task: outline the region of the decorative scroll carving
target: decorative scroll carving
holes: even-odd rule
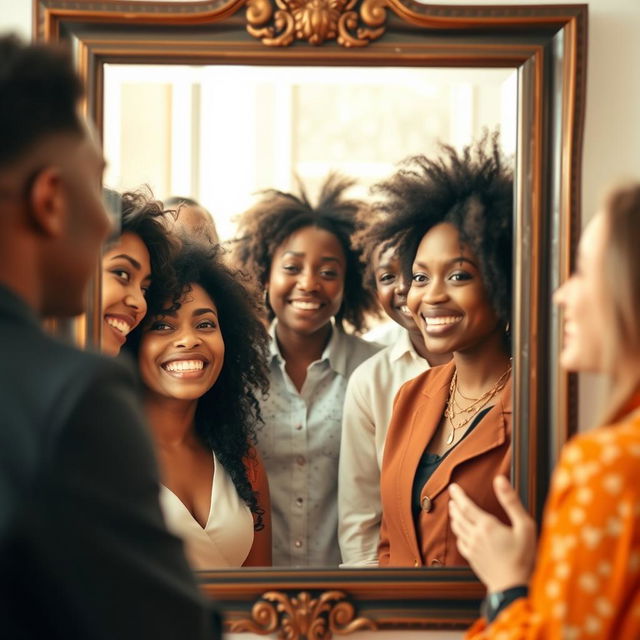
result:
[[[378,38],[384,33],[387,0],[363,0],[359,5],[358,0],[249,0],[247,7],[247,31],[268,46],[289,46],[296,40],[305,40],[314,45],[319,45],[328,40],[335,40],[344,47],[361,47]]]
[[[309,592],[304,591],[292,597],[283,592],[271,591],[264,593],[259,601],[255,603],[252,609],[252,618],[230,622],[230,632],[251,632],[262,635],[270,634],[277,631],[279,640],[330,640],[334,634],[344,635],[359,630],[375,630],[378,624],[366,618],[355,618],[355,607],[346,599],[346,595],[343,591],[330,590],[313,599]]]

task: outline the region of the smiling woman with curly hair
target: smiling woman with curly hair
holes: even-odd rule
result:
[[[173,212],[164,210],[162,204],[154,199],[152,193],[146,188],[121,194],[106,188],[103,193],[111,199],[120,214],[120,235],[106,245],[102,261],[102,333],[101,348],[105,354],[113,356],[118,354],[128,335],[143,319],[152,300],[161,294],[156,283],[160,281],[166,283],[171,273],[170,260],[176,245],[165,229],[163,222],[165,216],[172,216]]]
[[[258,397],[267,393],[267,336],[258,314],[258,308],[239,277],[221,262],[217,248],[189,244],[185,242],[174,263],[175,276],[166,285],[164,301],[150,309],[146,320],[132,336],[126,347],[137,357],[144,390],[144,405],[157,447],[163,479],[161,502],[170,529],[184,539],[187,556],[195,569],[271,565],[271,534],[269,494],[265,471],[254,447],[256,428],[262,421]]]

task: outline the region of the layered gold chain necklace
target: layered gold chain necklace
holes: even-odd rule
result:
[[[450,424],[451,430],[446,442],[449,445],[454,442],[456,431],[466,426],[505,386],[511,371],[512,366],[509,366],[492,387],[478,398],[470,398],[462,394],[458,387],[457,370],[455,371],[451,380],[448,399],[444,414]],[[472,402],[463,408],[458,401],[457,396]]]

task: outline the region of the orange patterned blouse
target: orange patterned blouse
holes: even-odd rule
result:
[[[553,478],[545,513],[536,566],[530,586],[529,596],[515,601],[500,613],[491,626],[484,620],[478,620],[467,633],[466,640],[584,640],[589,639],[640,640],[640,396],[636,395],[616,423],[573,438],[565,447]]]

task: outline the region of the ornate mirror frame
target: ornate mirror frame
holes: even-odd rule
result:
[[[412,0],[222,0],[191,2],[144,2],[72,0],[34,0],[34,32],[38,41],[69,41],[88,90],[84,109],[102,131],[104,63],[399,66],[508,67],[518,71],[518,148],[516,160],[514,274],[514,446],[515,482],[528,509],[539,518],[550,472],[560,446],[576,426],[576,380],[558,370],[559,320],[550,303],[551,292],[570,270],[580,225],[581,159],[584,118],[587,38],[587,5],[452,6],[416,3]],[[362,629],[460,628],[475,618],[483,589],[467,569],[287,570],[216,570],[201,574],[203,589],[224,607],[229,630],[271,634],[279,629],[282,638],[325,638]],[[99,283],[96,279],[89,312],[77,331],[81,342],[95,343],[99,337]]]

